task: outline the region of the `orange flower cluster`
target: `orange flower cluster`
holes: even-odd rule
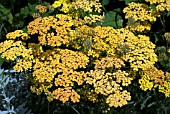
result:
[[[60,15],[56,15],[56,18],[52,16],[42,18],[40,17],[29,23],[28,27],[27,25],[28,30],[28,34],[34,35],[32,34],[38,34],[38,39],[41,45],[47,45],[55,47],[55,46],[68,45],[73,38],[74,38],[73,36],[74,30],[71,29],[72,26],[78,24],[77,21],[73,21],[72,18],[72,17],[66,15],[58,14]]]
[[[165,81],[164,76],[164,72],[161,70],[156,69],[158,68],[151,66],[147,66],[149,67],[145,67],[147,68],[141,72],[144,72],[144,75],[148,75],[151,80],[154,80],[152,81],[156,84],[158,84],[162,85]]]
[[[47,11],[47,6],[37,5],[35,8],[41,13],[46,13]]]
[[[113,68],[118,69],[124,66],[125,66],[124,61],[122,59],[118,58],[109,57],[105,57],[100,60],[102,61],[97,61],[95,65],[95,69],[103,69],[104,70],[108,68]]]
[[[59,88],[53,91],[53,93],[54,99],[58,99],[64,103],[68,101],[69,101],[69,97],[73,103],[79,102],[80,96],[75,90],[70,87],[66,87],[64,88]]]
[[[167,71],[165,75],[166,77],[165,78],[166,80],[170,80],[170,73],[168,72]]]

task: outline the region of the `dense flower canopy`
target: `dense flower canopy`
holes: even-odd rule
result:
[[[47,96],[48,101],[59,100],[63,103],[71,101],[74,103],[79,102],[84,98],[87,100],[94,102],[99,102],[98,97],[104,100],[109,107],[121,107],[127,104],[131,99],[131,94],[127,89],[134,79],[140,78],[138,81],[142,90],[150,90],[157,87],[160,92],[164,93],[168,98],[170,95],[170,74],[158,69],[153,65],[158,61],[158,57],[155,52],[156,45],[150,41],[150,37],[142,33],[142,32],[151,30],[151,23],[155,22],[160,15],[162,11],[166,10],[169,11],[169,0],[144,0],[152,4],[156,4],[156,10],[151,9],[147,4],[131,2],[124,9],[125,17],[128,21],[126,27],[117,29],[109,26],[102,26],[96,23],[98,22],[102,22],[104,17],[100,15],[102,6],[99,0],[76,0],[72,1],[68,0],[56,0],[51,6],[59,11],[59,13],[52,16],[36,16],[33,21],[28,23],[26,31],[20,30],[16,30],[7,34],[5,41],[0,43],[0,52],[2,57],[15,62],[14,70],[21,72],[31,72],[31,80],[32,84],[30,88],[32,92],[36,93],[37,95],[44,94]],[[48,11],[46,6],[38,5],[34,8],[43,15]],[[164,36],[168,39],[168,32]],[[94,14],[89,12],[95,12]]]

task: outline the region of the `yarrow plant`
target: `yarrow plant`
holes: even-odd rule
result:
[[[34,16],[34,20],[28,23],[26,30],[16,30],[7,34],[5,41],[0,43],[0,49],[1,57],[5,58],[8,60],[15,61],[16,63],[13,68],[19,72],[29,72],[32,85],[30,86],[30,90],[38,95],[42,94],[46,95],[48,101],[51,102],[57,100],[61,101],[62,103],[71,102],[76,103],[82,100],[88,100],[94,103],[98,102],[107,105],[107,107],[121,107],[127,104],[132,99],[131,94],[127,89],[130,84],[140,75],[139,83],[142,90],[150,90],[157,87],[160,92],[164,93],[166,97],[170,97],[170,80],[168,72],[164,73],[162,70],[158,70],[154,65],[158,60],[158,57],[155,52],[156,45],[150,41],[150,37],[141,32],[148,32],[151,28],[151,23],[154,23],[164,10],[154,10],[145,4],[131,2],[123,11],[128,22],[125,28],[116,29],[108,26],[104,27],[96,23],[98,22],[102,22],[104,18],[100,15],[102,10],[102,4],[97,0],[76,0],[72,1],[68,0],[56,0],[51,6],[54,11],[58,12],[57,14],[45,16],[40,15]],[[48,12],[48,6],[37,5],[35,8],[39,11],[40,14],[44,14]],[[168,2],[155,2],[146,0],[146,2],[150,2],[150,4],[159,4],[163,3],[167,5],[165,9],[168,10]]]

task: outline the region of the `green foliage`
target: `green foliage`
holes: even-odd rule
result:
[[[102,0],[102,5],[108,5],[109,4],[109,0]]]
[[[4,22],[2,21],[7,21],[8,22],[12,25],[13,20],[13,16],[10,10],[11,9],[5,8],[4,5],[3,7],[1,3],[0,6],[0,23]]]
[[[123,20],[121,15],[120,14],[121,11],[120,8],[116,8],[118,9],[114,9],[114,11],[110,11],[105,13],[107,14],[103,13],[103,21],[101,25],[101,22],[98,22],[98,25],[106,26],[110,26],[115,28],[119,28],[123,27]]]

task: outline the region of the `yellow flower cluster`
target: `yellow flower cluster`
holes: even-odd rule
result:
[[[57,86],[62,86],[67,87],[74,86],[74,82],[75,82],[79,85],[82,85],[86,76],[86,75],[83,71],[79,72],[73,71],[63,71],[63,73],[57,76],[59,77],[55,78],[55,83],[54,81],[56,87]]]
[[[19,72],[23,72],[21,71],[32,69],[33,63],[32,65],[32,61],[23,59],[19,59],[14,67],[13,66],[14,70],[15,70]]]
[[[26,49],[24,45],[21,41],[17,41],[15,42],[12,40],[7,40],[1,43],[0,44],[0,53],[2,53],[1,57],[4,58],[8,59],[6,60],[10,60],[14,61],[17,57],[29,57],[30,59],[32,58],[31,53],[32,55],[32,50],[30,49]]]
[[[140,79],[139,80],[140,88],[145,91],[147,90],[151,90],[154,86],[154,84],[151,80],[150,82],[150,76],[148,74],[142,73],[144,74],[141,73],[142,78]]]
[[[41,13],[46,13],[47,11],[47,6],[37,5],[35,8]]]
[[[25,58],[20,58],[17,62],[15,66],[13,67],[14,69],[15,70],[19,72],[21,72],[25,70],[32,69],[33,67],[33,63],[37,62],[36,61],[35,57],[36,59],[38,56],[39,55],[43,52],[42,48],[43,47],[39,45],[34,43],[28,43],[28,48],[30,48],[26,51],[30,50],[31,50],[30,54],[26,56],[22,56]],[[26,52],[23,50],[21,51],[24,53]]]
[[[60,6],[61,10],[62,11],[65,13],[68,13],[71,9],[72,11],[72,2],[71,4],[70,0],[57,0],[51,5],[55,8],[59,8]],[[61,7],[62,7],[62,8],[61,9]]]
[[[148,66],[147,68],[146,66],[146,69],[140,72],[141,76],[141,79],[139,79],[140,88],[145,91],[148,90],[152,90],[150,89],[157,88],[158,86],[158,91],[164,93],[166,97],[170,97],[170,73],[166,72],[164,75],[164,72],[162,70],[158,70],[156,67],[152,66]]]
[[[130,93],[125,90],[121,92],[119,91],[115,92],[115,94],[111,94],[107,97],[106,102],[109,106],[109,107],[113,107],[113,105],[116,109],[118,107],[122,107],[122,106],[127,104],[128,102],[127,101],[131,100],[131,98]]]
[[[20,30],[15,31],[7,34],[7,41],[0,43],[0,53],[2,53],[2,57],[6,58],[10,60],[14,60],[18,57],[20,57],[13,68],[19,72],[30,69],[32,71],[33,83],[31,87],[31,91],[40,94],[44,92],[50,102],[54,99],[60,100],[64,103],[70,100],[75,103],[80,101],[80,96],[74,89],[78,86],[85,84],[91,87],[90,89],[84,89],[84,93],[79,93],[84,95],[89,101],[98,102],[97,95],[103,95],[109,107],[120,107],[126,104],[131,98],[130,93],[123,89],[130,84],[133,79],[130,75],[134,74],[130,72],[136,72],[142,70],[142,77],[139,82],[141,85],[140,87],[144,90],[150,89],[154,87],[154,84],[159,84],[159,90],[169,96],[169,80],[168,82],[169,77],[168,73],[165,80],[163,72],[154,69],[149,71],[144,69],[148,66],[152,66],[157,61],[157,57],[154,51],[155,46],[146,35],[135,35],[130,31],[137,31],[141,32],[145,30],[150,30],[150,25],[148,21],[156,21],[157,14],[151,9],[147,5],[141,4],[130,3],[128,7],[124,9],[126,16],[128,19],[132,18],[135,24],[129,23],[126,28],[116,29],[112,27],[102,27],[96,25],[92,27],[86,26],[102,20],[102,16],[94,15],[85,16],[83,19],[80,19],[79,9],[82,9],[86,12],[90,12],[94,11],[100,13],[102,5],[98,0],[77,0],[73,1],[67,0],[56,0],[52,6],[67,14],[68,15],[58,14],[55,16],[43,17],[38,17],[27,26],[28,34]],[[40,13],[44,13],[48,10],[46,6],[37,5],[36,8]],[[33,42],[25,44],[20,41],[24,40],[28,40],[32,34]],[[119,70],[124,67],[128,62],[130,65],[129,71]],[[94,66],[94,70],[90,70],[90,72],[85,72],[85,70],[89,71],[88,66]],[[39,39],[34,40],[35,36]],[[22,40],[18,41],[14,42],[14,40]],[[165,88],[164,92],[161,88]],[[73,14],[71,10],[75,11]]]
[[[102,16],[100,15],[94,15],[90,14],[89,16],[85,16],[84,19],[85,23],[89,24],[88,23],[90,24],[95,23],[98,21],[102,21]]]
[[[78,83],[79,84],[81,84],[81,81],[83,81],[83,77],[80,76],[83,76],[83,72],[77,73],[79,72],[73,72],[73,70],[75,70],[79,68],[85,68],[89,60],[88,61],[88,57],[81,53],[65,49],[66,50],[59,49],[55,49],[53,50],[48,50],[38,56],[39,59],[35,61],[33,76],[35,76],[35,79],[40,82],[50,82],[53,80],[56,73],[63,73],[60,75],[58,75],[58,79],[57,77],[55,81],[56,86],[63,84],[62,86],[66,86],[68,83],[69,85],[69,81],[74,81]],[[64,77],[68,77],[66,78],[64,80]],[[65,83],[66,85],[64,85]],[[72,74],[69,74],[70,73]]]
[[[70,3],[63,3],[63,5],[61,9],[61,11],[65,12],[63,13],[68,13],[72,8],[72,4]]]
[[[66,2],[68,0],[58,0],[56,1],[51,5],[55,8],[57,8],[61,6],[63,2]]]
[[[134,71],[138,71],[139,69],[143,69],[147,66],[154,65],[154,64],[157,60],[157,56],[154,52],[155,45],[151,42],[150,43],[149,37],[148,37],[144,35],[139,35],[136,37],[137,36],[133,37],[129,37],[131,38],[127,39],[126,38],[127,42],[124,42],[129,46],[129,50],[130,50],[127,54],[123,55],[123,59],[126,61],[129,61],[130,63],[131,69],[132,67]]]
[[[136,3],[132,2],[128,4],[128,6],[123,9],[123,12],[126,13],[125,17],[126,19],[131,18],[132,18],[136,21],[152,21],[150,22],[156,21],[156,17],[158,16],[157,11],[156,13],[153,9],[149,8],[149,6],[145,4],[141,3]]]
[[[41,85],[43,85],[43,83],[47,83],[51,84],[53,81],[54,79],[54,83],[56,87],[64,87],[60,89],[65,93],[62,94],[66,94],[68,93],[67,91],[66,87],[67,88],[75,85],[73,84],[76,83],[79,85],[82,85],[86,76],[86,74],[82,71],[75,71],[79,68],[85,68],[87,64],[89,61],[87,56],[80,52],[73,51],[66,49],[62,49],[56,48],[52,50],[46,50],[45,52],[41,52],[38,56],[37,59],[35,59],[33,68],[34,72],[32,73],[35,81],[36,81],[35,84],[38,82]],[[66,97],[69,97],[75,102],[79,102],[76,100],[74,101],[74,95],[73,96],[66,96],[62,95],[64,96],[57,98],[58,97],[54,97],[54,99],[58,99],[64,102],[66,101],[62,100],[63,99],[70,99]],[[35,92],[37,91],[38,92],[47,91],[43,89],[49,89],[44,86],[40,87],[38,86],[36,87],[35,85],[34,90]],[[58,90],[54,91],[56,92],[52,92],[53,96],[57,96],[57,92]],[[69,89],[68,91],[72,91],[69,93],[70,94],[72,94],[72,92],[75,94],[76,93],[71,90]],[[50,96],[46,96],[50,99],[51,94],[49,94]],[[77,92],[75,97],[78,95]]]
[[[110,48],[109,44],[106,42],[105,41],[107,37],[112,38],[116,41],[115,42],[117,41],[114,36],[115,36],[114,33],[116,30],[111,27],[100,27],[98,26],[94,28],[92,28],[86,25],[84,25],[79,27],[78,27],[75,32],[76,36],[76,38],[74,42],[73,41],[73,46],[78,49],[83,49],[84,52],[88,54],[88,56],[90,56],[94,57],[99,58],[99,57],[105,50],[107,53]],[[115,45],[117,44],[112,44],[116,47]],[[113,47],[112,50],[114,49]]]
[[[102,6],[99,0],[77,0],[74,2],[72,2],[72,5],[75,10],[82,9],[86,12],[96,12],[100,13],[101,12],[101,8]]]
[[[13,39],[20,38],[23,40],[26,40],[30,38],[27,33],[25,33],[21,30],[16,30],[13,32],[11,32],[6,35],[7,40],[8,39],[12,39],[11,40]]]
[[[80,96],[75,90],[70,87],[66,87],[64,88],[59,88],[55,90],[52,92],[55,100],[56,99],[57,99],[63,102],[64,103],[68,101],[69,101],[69,97],[73,103],[79,102],[80,100]]]
[[[150,2],[150,4],[162,3],[163,2],[168,1],[166,0],[145,0],[146,2]]]
[[[34,72],[32,73],[34,78],[35,78],[35,80],[41,83],[50,82],[52,81],[54,77],[57,72],[53,67],[55,66],[49,64],[51,63],[47,61],[43,62],[42,62],[38,60],[36,60],[36,62],[34,66],[33,67]]]
[[[85,25],[84,26],[78,27],[75,32],[76,34],[76,38],[74,42],[73,40],[74,45],[72,46],[78,49],[83,49],[83,50],[88,56],[92,56],[94,58],[98,58],[104,56],[109,56],[115,58],[120,58],[127,62],[129,62],[131,67],[135,72],[146,67],[144,66],[153,65],[157,60],[157,56],[154,52],[155,45],[151,42],[150,41],[149,37],[142,35],[135,36],[133,33],[126,29],[120,28],[122,29],[115,29],[111,27],[101,27],[97,26],[93,28],[92,28]]]
[[[170,11],[170,1],[168,0],[145,0],[146,2],[150,2],[150,4],[152,4],[156,5],[156,9],[157,11],[161,11],[161,12],[166,10],[169,11]]]
[[[119,70],[113,73],[105,73],[105,70],[91,70],[91,71],[87,73],[86,82],[88,84],[93,85],[94,89],[97,94],[101,94],[105,96],[107,96],[106,102],[110,107],[114,106],[115,107],[122,106],[128,103],[124,101],[130,100],[130,93],[126,91],[126,92],[123,89],[122,86],[128,86],[131,82],[132,78],[128,77],[128,73],[127,73],[124,71]],[[116,101],[114,100],[120,101],[115,104],[113,101]],[[119,99],[119,96],[122,96],[122,98]],[[117,96],[115,99],[115,95]],[[122,90],[124,91],[122,92],[121,92]]]
[[[98,1],[100,0],[76,0],[72,2],[69,0],[57,0],[51,5],[55,8],[60,8],[61,10],[59,11],[63,11],[65,13],[70,13],[71,10],[74,10],[79,11],[77,10],[82,9],[86,12],[94,12],[92,11],[97,12],[101,13],[99,12],[101,12],[101,8],[102,6],[100,2]]]
[[[165,81],[163,85],[159,85],[159,87],[158,89],[160,90],[158,91],[164,93],[166,97],[170,97],[170,81]]]
[[[128,6],[123,9],[123,12],[126,13],[125,18],[129,20],[128,21],[126,28],[127,28],[132,31],[134,32],[138,32],[140,33],[144,31],[149,31],[151,28],[151,23],[150,25],[149,21],[151,22],[155,22],[157,17],[159,17],[160,16],[158,12],[153,9],[151,9],[148,5],[143,3],[138,3],[132,2],[128,4]]]
[[[163,84],[161,85],[159,85],[159,92],[160,92],[164,93],[166,97],[170,97],[170,73],[168,72],[165,73],[165,79],[164,77],[165,80]]]

